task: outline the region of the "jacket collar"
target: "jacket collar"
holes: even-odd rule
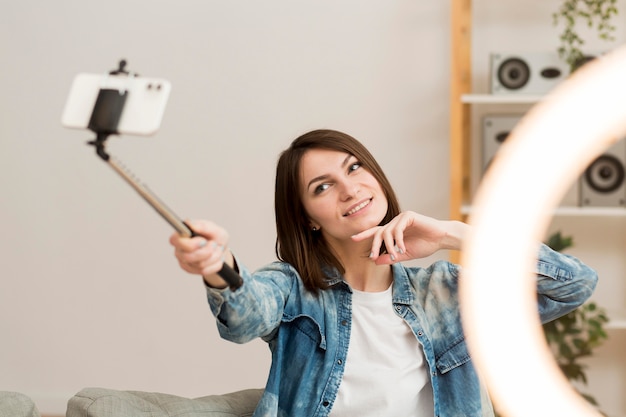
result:
[[[404,304],[409,305],[414,304],[415,294],[411,287],[410,280],[405,267],[400,263],[392,264],[393,282],[393,304]]]
[[[415,295],[411,288],[410,280],[405,267],[401,263],[392,264],[393,284],[393,303],[410,305],[414,303]],[[329,266],[324,266],[323,270],[328,279],[329,288],[336,285],[352,292],[348,284],[344,282],[343,277],[336,268]]]

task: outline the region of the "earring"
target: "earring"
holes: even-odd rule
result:
[[[314,232],[318,231],[319,229],[315,226],[313,226],[311,230]]]

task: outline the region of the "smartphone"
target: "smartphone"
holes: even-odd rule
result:
[[[117,126],[117,134],[122,134],[148,136],[157,132],[160,126],[171,89],[171,85],[169,81],[160,78],[138,77],[140,76],[80,73],[74,79],[62,115],[62,125],[69,128],[82,129],[88,129],[93,110],[101,90],[117,90],[126,97]]]

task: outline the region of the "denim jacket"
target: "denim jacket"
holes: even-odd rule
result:
[[[351,289],[337,272],[328,273],[330,288],[314,294],[305,288],[295,269],[287,263],[275,262],[253,273],[240,266],[244,285],[236,291],[207,289],[209,303],[222,338],[238,343],[245,343],[259,336],[268,343],[273,357],[265,391],[253,416],[306,417],[328,416],[341,383],[350,338],[351,320]],[[493,416],[493,411],[470,360],[461,324],[458,301],[459,266],[445,261],[438,261],[427,268],[393,265],[393,286],[392,293],[394,310],[410,327],[423,348],[430,373],[434,399],[434,415],[444,417]],[[566,314],[584,302],[592,293],[597,281],[597,273],[573,257],[558,253],[542,245],[538,253],[537,272],[538,306],[541,318],[545,322]]]

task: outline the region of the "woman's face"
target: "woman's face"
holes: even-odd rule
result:
[[[300,181],[301,199],[310,221],[310,226],[321,230],[327,239],[344,240],[359,232],[378,225],[386,215],[388,207],[387,199],[379,183],[371,173],[360,165],[359,161],[352,155],[338,151],[322,149],[313,149],[308,151],[303,155],[300,165]]]

